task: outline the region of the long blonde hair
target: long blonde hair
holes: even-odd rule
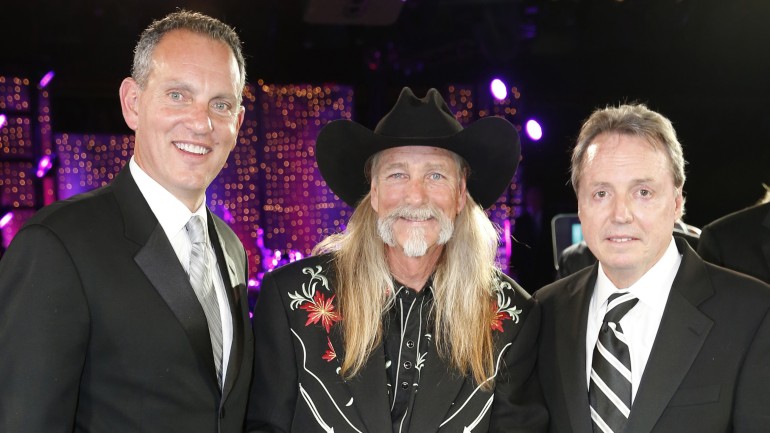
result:
[[[456,218],[453,236],[444,247],[434,275],[432,313],[435,325],[434,336],[439,354],[460,374],[469,374],[485,389],[492,388],[492,381],[483,382],[494,374],[494,344],[491,328],[494,302],[493,287],[497,269],[495,263],[496,250],[499,240],[499,232],[478,204],[468,195],[466,205]],[[370,195],[366,194],[354,211],[344,232],[329,236],[315,247],[314,254],[330,252],[334,255],[336,276],[335,289],[340,313],[345,357],[342,361],[341,374],[348,379],[357,374],[383,339],[383,315],[392,305],[396,289],[386,261],[385,246],[376,229],[378,216],[370,205]]]

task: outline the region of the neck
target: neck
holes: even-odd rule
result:
[[[187,206],[190,211],[194,213],[203,205],[203,196],[195,197],[182,197],[175,195],[183,204]]]
[[[611,272],[604,268],[604,274],[617,289],[622,290],[628,289],[632,285],[638,281],[645,273],[639,274],[637,270],[637,272],[625,272],[611,271]]]
[[[386,256],[390,272],[396,280],[410,288],[420,292],[427,281],[435,270],[443,248],[437,246],[427,252],[426,255],[419,257],[409,257],[403,254],[403,251],[398,247],[386,247]]]

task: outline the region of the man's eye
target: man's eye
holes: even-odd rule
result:
[[[600,198],[605,198],[607,196],[607,192],[605,191],[599,191],[595,193],[595,197]]]
[[[444,178],[444,177],[442,174],[438,173],[433,173],[429,175],[429,178],[432,180],[440,180]]]
[[[213,104],[213,108],[218,111],[225,111],[229,110],[229,104],[228,104],[224,102],[218,102]]]
[[[639,191],[639,194],[643,197],[647,197],[651,196],[652,192],[648,190],[644,189],[643,189]]]
[[[175,92],[170,92],[169,95],[170,99],[174,100],[175,101],[181,101],[183,98],[182,94],[179,92],[173,91]]]

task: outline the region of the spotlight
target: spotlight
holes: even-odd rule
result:
[[[0,128],[2,128],[7,122],[7,118],[5,114],[0,114]]]
[[[4,228],[13,218],[13,212],[8,212],[1,218],[0,219],[0,229]]]
[[[55,74],[53,70],[52,70],[48,72],[40,79],[39,86],[41,89],[46,87],[54,77]]]
[[[505,83],[499,78],[496,78],[491,81],[490,86],[490,90],[493,96],[498,100],[502,100],[506,98],[508,94],[507,88]]]
[[[46,175],[53,165],[52,156],[50,155],[45,155],[39,160],[36,175],[39,179]]]
[[[526,122],[526,131],[529,137],[534,141],[538,141],[542,138],[543,134],[541,126],[535,119],[531,119]]]

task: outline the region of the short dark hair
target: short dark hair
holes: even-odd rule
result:
[[[162,19],[152,22],[142,33],[134,51],[134,57],[132,71],[132,77],[142,89],[145,86],[150,72],[152,55],[155,48],[165,34],[174,30],[186,30],[209,37],[215,40],[223,42],[229,46],[237,62],[239,70],[238,97],[240,101],[246,78],[245,62],[242,52],[242,45],[239,37],[233,28],[217,19],[200,13],[184,10],[179,10],[168,15]]]

